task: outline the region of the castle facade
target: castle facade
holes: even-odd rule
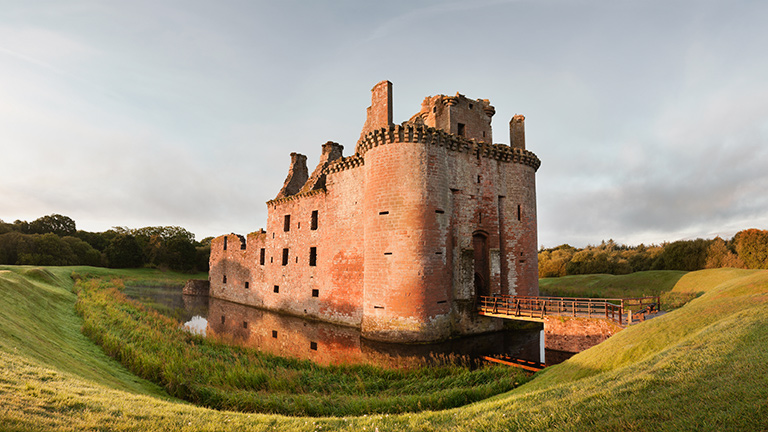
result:
[[[510,122],[510,145],[492,143],[491,119],[495,112],[488,100],[472,100],[462,95],[426,97],[419,112],[399,126],[392,121],[392,84],[385,80],[374,87],[367,118],[353,155],[343,156],[343,146],[333,142],[323,143],[320,161],[310,175],[304,155],[292,153],[289,173],[278,195],[268,202],[267,228],[244,236],[233,234],[216,237],[211,244],[210,271],[210,296],[225,300],[319,320],[358,327],[367,339],[392,342],[427,342],[500,329],[502,321],[476,315],[477,297],[504,294],[538,296],[537,229],[535,174],[541,161],[525,147],[524,117],[516,114]]]

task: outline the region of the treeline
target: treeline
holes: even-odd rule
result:
[[[709,240],[702,239],[684,240],[658,245],[649,245],[629,246],[617,244],[612,240],[604,241],[599,245],[578,249],[566,244],[553,248],[539,250],[539,278],[571,275],[604,273],[617,275],[649,270],[676,270],[693,271],[702,269],[727,267],[757,269],[768,269],[768,231],[756,229],[749,229],[738,232],[731,240],[725,240],[719,237]]]
[[[0,264],[21,265],[85,265],[118,268],[136,268],[140,267],[163,268],[179,271],[207,271],[210,252],[210,237],[200,242],[195,241],[194,235],[183,228],[174,226],[134,228],[116,227],[104,232],[92,232],[77,230],[75,221],[66,216],[53,213],[30,222],[18,220],[12,223],[0,222]]]

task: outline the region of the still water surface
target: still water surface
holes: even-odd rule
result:
[[[189,331],[208,337],[215,337],[233,344],[252,347],[275,355],[311,360],[320,364],[366,363],[392,367],[401,367],[421,364],[461,357],[473,363],[483,356],[508,356],[550,365],[564,360],[562,353],[545,350],[544,333],[541,329],[512,330],[462,338],[436,344],[394,344],[371,341],[362,337],[359,329],[290,316],[214,298],[184,295],[181,288],[153,287],[125,287],[126,295],[178,320]]]

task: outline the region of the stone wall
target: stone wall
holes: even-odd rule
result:
[[[622,327],[610,321],[601,319],[597,319],[565,317],[544,317],[544,325],[546,348],[561,351],[573,353],[577,353],[587,349],[600,343],[622,330]]]
[[[205,296],[209,295],[210,284],[208,280],[197,280],[193,279],[187,281],[182,291],[184,295]]]

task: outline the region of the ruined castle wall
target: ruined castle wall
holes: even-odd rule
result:
[[[365,165],[330,173],[327,178],[327,203],[325,213],[322,219],[323,237],[322,247],[323,261],[318,263],[324,273],[319,316],[326,317],[331,321],[360,326],[362,321],[363,307],[364,243],[363,233],[364,217],[363,210],[364,206],[363,187]]]
[[[268,203],[268,215],[266,233],[267,238],[265,254],[265,285],[263,293],[263,307],[296,315],[317,316],[319,308],[322,273],[321,269],[325,262],[326,255],[320,246],[323,234],[321,228],[325,228],[318,222],[318,229],[312,229],[312,212],[317,211],[319,220],[325,213],[325,194],[323,190],[278,200],[274,200]],[[311,248],[315,248],[314,262],[310,261]],[[318,290],[318,295],[313,297],[313,290]]]
[[[258,251],[265,246],[266,236],[263,232],[251,233],[245,238],[232,234],[216,237],[211,244],[211,252],[209,276],[210,286],[210,296],[248,304],[261,305],[263,301],[264,271],[262,267],[256,267],[252,264],[258,257]]]

